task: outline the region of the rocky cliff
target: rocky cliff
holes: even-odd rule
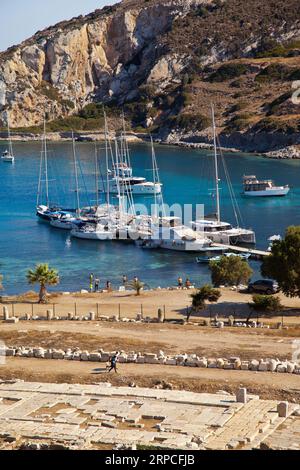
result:
[[[255,150],[259,147],[276,147],[279,140],[283,145],[297,143],[300,129],[300,107],[297,100],[290,100],[300,79],[300,5],[298,0],[250,0],[246,3],[242,0],[125,0],[116,5],[104,8],[84,17],[75,18],[36,33],[33,37],[0,54],[0,119],[5,127],[8,119],[13,128],[37,126],[41,123],[45,112],[49,121],[76,116],[71,127],[92,125],[91,120],[99,118],[99,110],[103,103],[109,107],[111,113],[117,115],[122,106],[133,129],[148,128],[163,140],[174,142],[178,140],[210,141],[209,105],[212,100],[215,104],[222,144]]]

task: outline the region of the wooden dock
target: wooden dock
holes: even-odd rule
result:
[[[260,260],[264,258],[265,257],[270,255],[270,252],[261,250],[254,249],[250,249],[245,247],[230,245],[226,245],[217,243],[213,243],[213,245],[211,246],[221,249],[225,251],[231,251],[235,253],[249,253],[251,254],[250,258],[253,259]]]

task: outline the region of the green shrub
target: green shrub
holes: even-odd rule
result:
[[[199,114],[195,114],[183,113],[185,114],[181,114],[175,118],[175,125],[187,131],[200,131],[205,129],[210,126],[210,120],[206,116]]]
[[[286,66],[282,64],[271,64],[265,68],[258,73],[255,78],[255,81],[262,83],[267,83],[271,81],[282,81],[291,79],[289,78],[291,74],[291,68]]]
[[[220,67],[208,77],[208,80],[212,82],[220,82],[233,79],[239,77],[247,72],[247,67],[243,64],[237,63],[233,63],[231,64],[225,64]]]

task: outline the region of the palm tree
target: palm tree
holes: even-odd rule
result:
[[[141,281],[137,279],[134,279],[126,284],[126,288],[127,287],[136,291],[136,295],[139,296],[141,291],[145,286],[146,284]]]
[[[49,267],[49,265],[45,263],[46,264],[37,264],[34,270],[28,270],[27,275],[27,279],[29,284],[34,284],[38,283],[40,285],[39,298],[39,303],[47,303],[47,294],[46,285],[57,285],[60,281],[58,274],[58,271]]]

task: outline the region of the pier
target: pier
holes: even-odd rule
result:
[[[257,260],[261,260],[265,257],[270,255],[270,252],[261,250],[254,249],[250,249],[245,247],[230,245],[221,244],[217,243],[213,243],[213,247],[228,251],[231,251],[237,253],[249,253],[251,254],[250,258],[253,259]]]

